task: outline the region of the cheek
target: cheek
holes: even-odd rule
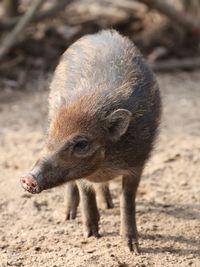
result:
[[[102,165],[100,164],[104,161],[105,155],[105,151],[103,150],[98,150],[100,151],[96,151],[93,155],[93,156],[88,159],[87,160],[83,162],[83,165],[88,169],[96,170],[97,169]]]
[[[94,161],[94,165],[95,163],[100,166],[101,164],[105,159],[105,149],[102,149],[98,151],[95,153]]]
[[[103,162],[105,155],[104,151],[96,151],[91,157],[83,159],[79,159],[74,165],[75,166],[70,169],[70,174],[69,174],[72,179],[77,179],[85,177],[90,175],[95,172],[101,167],[101,163]]]

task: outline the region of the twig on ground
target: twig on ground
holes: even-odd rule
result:
[[[167,56],[169,52],[167,48],[163,46],[157,46],[148,56],[148,60],[150,64],[152,62],[153,63],[160,59],[160,58],[165,57]]]
[[[22,55],[20,55],[15,58],[8,61],[6,61],[0,64],[0,71],[2,70],[6,70],[8,71],[12,68],[16,66],[20,63],[23,62],[24,59]]]
[[[7,18],[8,17],[13,17],[18,15],[18,10],[19,0],[3,0],[4,12]]]
[[[173,21],[186,29],[190,32],[194,34],[200,38],[200,21],[199,21],[186,12],[175,9],[173,6],[164,1],[158,0],[141,0],[138,2],[142,3],[141,2],[148,6],[149,7],[157,10],[168,17]]]
[[[66,5],[68,5],[74,0],[58,0],[60,1],[56,1],[58,2],[50,8],[44,11],[42,11],[36,16],[35,21],[41,20],[44,19],[51,17],[52,17],[58,12],[64,9]]]
[[[146,11],[147,7],[140,3],[135,1],[126,0],[120,1],[122,0],[105,0],[102,2],[108,3],[106,4],[110,4],[114,6],[117,6],[124,9],[135,12],[139,12],[144,13]]]
[[[17,40],[20,36],[23,31],[27,25],[34,17],[37,12],[44,3],[47,0],[35,0],[32,5],[24,15],[19,21],[9,35],[4,39],[2,44],[0,48],[0,60],[4,58],[5,56],[15,44]]]
[[[34,21],[32,22],[38,21],[52,17],[58,12],[64,9],[66,5],[70,4],[73,0],[58,0],[55,5],[52,6],[48,9],[37,14],[35,14],[35,16],[32,21]],[[3,30],[8,30],[14,27],[17,22],[21,19],[21,16],[17,17],[16,17],[8,19],[1,21],[0,22],[0,29]]]
[[[198,58],[189,58],[177,59],[163,60],[165,61],[150,62],[149,64],[152,68],[153,70],[158,72],[173,71],[176,69],[181,69],[190,70],[200,68],[200,57],[196,57]]]

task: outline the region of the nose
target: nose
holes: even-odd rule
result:
[[[38,185],[37,182],[32,175],[27,175],[21,178],[21,184],[23,188],[31,193],[37,193],[38,189]]]

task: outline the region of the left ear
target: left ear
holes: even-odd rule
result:
[[[124,135],[129,127],[130,121],[132,114],[131,112],[125,109],[118,109],[111,113],[106,119],[106,125],[105,125],[108,131],[110,140],[114,141],[118,141],[122,135]]]

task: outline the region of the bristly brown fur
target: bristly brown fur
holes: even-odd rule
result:
[[[78,185],[83,208],[82,207],[85,236],[98,236],[98,227],[99,215],[96,203],[95,192],[93,183],[106,182],[120,175],[122,176],[121,212],[121,233],[131,251],[134,247],[138,251],[136,222],[135,217],[135,198],[137,189],[145,163],[149,157],[153,147],[159,125],[161,110],[161,100],[158,85],[152,72],[137,49],[132,42],[115,31],[106,30],[96,34],[84,36],[72,45],[63,55],[55,73],[51,86],[49,101],[49,116],[50,124],[47,142],[47,151],[44,157],[38,161],[27,178],[23,179],[24,187],[32,193],[41,191],[68,182],[72,182],[70,195],[78,191],[76,184]],[[69,201],[73,211],[73,218],[76,212],[78,197],[76,197],[73,205],[73,200]],[[108,205],[112,204],[108,198]],[[104,191],[108,193],[108,189],[99,191]]]
[[[100,34],[83,37],[69,48],[63,55],[61,61],[56,70],[54,79],[51,86],[50,103],[50,117],[51,123],[50,132],[57,138],[65,138],[74,132],[87,130],[90,123],[103,120],[111,111],[120,108],[126,108],[132,112],[134,121],[139,118],[150,116],[151,111],[157,114],[157,123],[153,123],[151,128],[149,124],[143,128],[141,137],[144,141],[148,136],[152,136],[150,143],[153,143],[153,137],[156,131],[160,110],[160,101],[158,87],[152,73],[143,61],[141,54],[133,44],[126,38],[121,37],[116,31],[102,31]],[[157,107],[155,110],[155,104],[157,100]],[[154,133],[150,133],[154,128]]]

